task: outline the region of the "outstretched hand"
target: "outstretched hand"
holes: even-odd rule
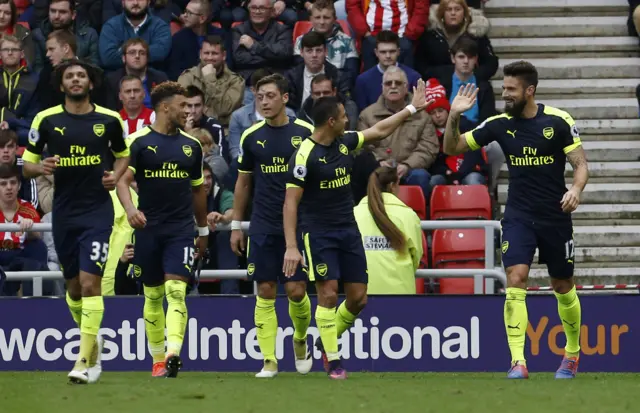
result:
[[[411,104],[415,107],[417,111],[421,111],[434,102],[435,100],[431,99],[427,101],[425,91],[425,82],[421,79],[419,79],[416,86],[413,89],[413,94]]]
[[[456,96],[451,104],[451,108],[450,113],[454,113],[461,114],[472,108],[476,102],[478,93],[478,88],[472,84],[468,84],[460,87]]]

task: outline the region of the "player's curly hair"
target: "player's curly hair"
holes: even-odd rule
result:
[[[187,91],[184,87],[177,82],[170,81],[166,81],[159,84],[152,90],[150,94],[151,102],[153,109],[156,110],[159,104],[166,100],[178,95],[186,96]]]
[[[99,88],[102,82],[103,72],[101,68],[86,60],[76,57],[63,60],[55,69],[51,82],[55,90],[60,90],[60,86],[62,85],[62,80],[67,69],[74,66],[79,66],[85,69],[90,80],[93,85],[94,90]]]

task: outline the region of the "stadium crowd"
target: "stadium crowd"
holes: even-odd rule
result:
[[[497,142],[460,156],[445,156],[441,146],[453,92],[470,82],[479,88],[477,103],[463,115],[461,131],[470,130],[497,113],[490,79],[498,70],[498,61],[488,37],[489,22],[482,12],[482,0],[441,0],[437,3],[424,0],[109,0],[0,0],[0,56],[3,78],[0,87],[0,210],[4,223],[19,223],[24,230],[37,222],[50,222],[54,184],[52,175],[29,179],[23,177],[21,154],[28,142],[31,123],[37,112],[65,102],[61,92],[50,87],[54,68],[66,59],[78,58],[90,61],[104,69],[102,82],[92,90],[92,102],[119,112],[125,124],[125,133],[131,134],[154,122],[155,115],[151,107],[150,90],[169,79],[186,87],[190,116],[185,130],[203,144],[210,229],[231,221],[241,136],[250,127],[264,118],[254,100],[254,84],[272,73],[283,73],[289,84],[287,115],[309,121],[314,101],[325,96],[337,96],[344,105],[351,131],[365,129],[403,109],[411,99],[411,92],[420,77],[427,82],[426,95],[435,101],[422,113],[412,117],[386,139],[357,153],[351,183],[356,205],[366,196],[370,174],[380,166],[395,167],[401,184],[419,186],[428,206],[432,188],[437,185],[487,185],[495,195],[497,176],[505,158]],[[0,248],[0,266],[7,271],[60,270],[50,233],[5,233]],[[113,243],[123,247],[110,250],[102,287],[104,295],[137,293],[126,272],[134,250],[127,242]],[[231,252],[229,231],[211,232],[208,253],[203,269],[246,269],[246,260]],[[230,294],[252,292],[250,281],[223,280],[199,285],[200,292]],[[114,193],[115,219],[113,236],[129,238],[132,231]],[[5,282],[0,285],[0,295],[32,295],[31,282]],[[45,283],[44,295],[64,295],[63,281]]]

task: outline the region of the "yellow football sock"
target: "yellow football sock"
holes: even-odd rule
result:
[[[76,301],[71,298],[68,292],[66,294],[66,300],[73,319],[79,328],[81,327],[82,317],[82,299]]]
[[[89,361],[93,352],[94,346],[101,324],[104,312],[104,304],[102,296],[94,296],[92,297],[83,297],[82,302],[82,315],[83,319],[80,327],[81,333],[80,345],[78,361],[75,365],[81,364],[88,367]]]
[[[526,304],[526,290],[518,288],[506,288],[506,297],[504,309],[504,318],[509,347],[511,352],[512,362],[519,361],[525,363],[524,351],[526,334],[528,323],[528,316]]]
[[[145,301],[143,311],[143,315],[145,322],[145,328],[149,345],[149,349],[151,353],[154,363],[164,361],[165,357],[165,316],[163,304],[165,293],[165,288],[162,284],[161,286],[151,287],[144,286],[144,291]]]
[[[165,282],[165,291],[168,305],[166,317],[167,335],[167,354],[179,355],[182,347],[188,319],[188,315],[185,298],[187,285],[184,281],[170,280]]]
[[[343,301],[339,307],[336,314],[336,320],[337,336],[338,338],[347,330],[352,326],[354,322],[358,315],[354,315],[347,309],[346,305],[346,301]]]
[[[575,286],[567,293],[565,294],[554,293],[558,302],[558,313],[562,322],[567,341],[565,348],[566,356],[573,357],[577,357],[580,352],[580,339],[581,317],[581,307],[580,302]]]
[[[268,360],[277,363],[277,359],[275,355],[275,351],[278,323],[275,308],[275,299],[266,299],[256,296],[256,304],[254,312],[254,322],[257,329],[256,332],[258,342],[264,361]]]
[[[304,340],[307,336],[307,332],[311,319],[311,304],[308,295],[305,294],[304,298],[299,302],[295,302],[289,299],[289,314],[294,327],[294,339],[299,340]]]
[[[326,308],[318,305],[316,308],[315,317],[317,325],[325,352],[329,361],[337,360],[339,359],[337,330],[336,323],[336,312],[335,308]]]

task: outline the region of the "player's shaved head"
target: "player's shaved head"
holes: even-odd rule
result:
[[[166,81],[156,86],[150,93],[151,103],[154,110],[158,110],[158,105],[166,101],[171,99],[175,96],[186,96],[187,92],[185,88],[177,82]]]
[[[318,127],[324,126],[331,118],[336,119],[340,116],[340,112],[339,108],[341,103],[336,96],[329,96],[327,97],[323,97],[316,100],[311,112],[311,116],[315,126]]]

